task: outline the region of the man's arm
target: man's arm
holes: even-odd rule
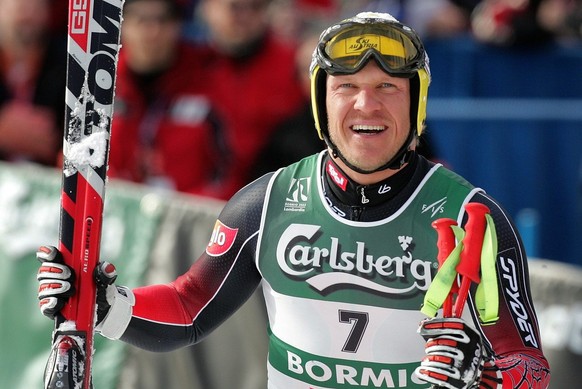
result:
[[[497,234],[498,250],[496,265],[497,269],[499,294],[499,319],[495,325],[479,326],[485,343],[490,351],[493,360],[487,363],[481,380],[481,388],[487,388],[486,383],[491,385],[494,377],[502,377],[502,388],[527,389],[546,388],[549,384],[550,374],[549,365],[543,354],[538,323],[531,297],[526,253],[517,229],[504,210],[491,198],[484,194],[477,194],[472,201],[480,202],[489,207],[494,221]],[[474,305],[471,304],[472,315],[476,319]]]
[[[154,351],[167,351],[198,342],[242,306],[256,289],[261,279],[254,260],[264,197],[270,175],[261,178],[239,191],[226,205],[219,216],[205,253],[200,256],[187,272],[168,284],[147,286],[134,289],[135,301],[131,322],[121,339],[138,347]]]

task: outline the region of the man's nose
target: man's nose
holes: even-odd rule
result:
[[[354,108],[363,112],[368,112],[375,111],[381,109],[382,105],[380,100],[374,90],[363,88],[357,93]]]

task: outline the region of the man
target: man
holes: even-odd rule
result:
[[[238,309],[261,283],[269,316],[269,388],[426,388],[432,385],[450,388],[547,388],[550,370],[541,349],[538,327],[529,293],[525,253],[512,223],[494,199],[440,165],[435,165],[415,153],[415,144],[423,126],[430,73],[426,54],[417,34],[387,14],[364,13],[333,26],[323,33],[315,51],[311,67],[313,111],[319,134],[327,144],[327,150],[257,179],[237,193],[220,213],[207,249],[188,272],[171,283],[128,290],[107,287],[117,298],[105,304],[101,287],[98,320],[100,333],[150,350],[163,351],[196,343]],[[480,298],[472,291],[461,317],[427,319],[419,310],[437,267],[437,238],[430,224],[439,217],[453,217],[468,230],[463,205],[468,202],[484,204],[490,209],[498,244],[497,273],[492,282],[499,286],[497,321],[485,327],[477,316]],[[44,246],[38,255],[44,266],[39,274],[41,309],[47,316],[56,316],[70,291],[70,277],[55,277],[63,268],[56,249]],[[107,284],[112,265],[101,263],[100,282]]]

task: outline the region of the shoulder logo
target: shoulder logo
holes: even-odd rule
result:
[[[206,253],[211,256],[219,256],[224,254],[228,252],[233,245],[238,232],[238,229],[231,228],[225,225],[219,220],[217,220],[214,227],[211,237],[206,249]]]
[[[429,205],[423,204],[421,213],[431,212],[431,217],[435,217],[436,215],[444,212],[444,205],[445,205],[447,201],[447,197],[444,197]]]
[[[311,178],[309,177],[305,177],[301,178],[293,178],[290,183],[285,203],[284,210],[287,211],[304,211],[309,197],[308,195],[310,190]]]

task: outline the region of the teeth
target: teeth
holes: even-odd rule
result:
[[[377,132],[382,131],[386,128],[383,126],[382,126],[362,125],[355,125],[351,128],[355,131],[362,132]]]

